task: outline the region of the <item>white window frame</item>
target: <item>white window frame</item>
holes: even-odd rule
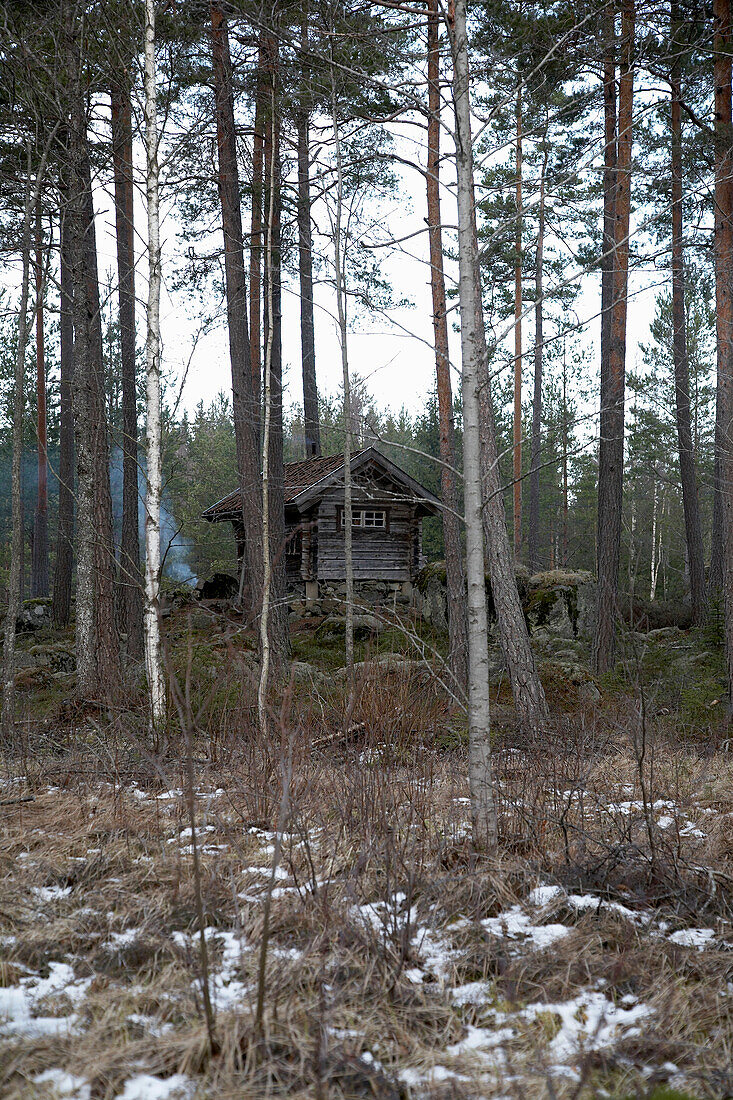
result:
[[[352,509],[352,527],[360,530],[381,531],[387,531],[387,509],[357,507]],[[342,506],[339,512],[339,526],[342,530],[345,525],[345,510]]]

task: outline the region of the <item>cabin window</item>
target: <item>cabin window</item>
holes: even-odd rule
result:
[[[365,529],[386,529],[387,523],[387,517],[386,510],[382,509],[364,508],[357,507],[352,509],[352,528]],[[344,525],[344,516],[345,512],[342,507],[339,511],[339,527],[343,529]]]

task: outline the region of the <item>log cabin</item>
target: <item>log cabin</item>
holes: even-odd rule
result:
[[[440,503],[433,494],[371,446],[355,452],[350,462],[352,494],[352,550],[355,583],[385,582],[393,589],[409,586],[424,564],[422,545],[422,518],[439,513]],[[345,580],[344,497],[344,455],[338,454],[284,464],[284,488],[286,545],[285,562],[288,591],[304,595],[308,601],[317,599],[324,589]],[[240,489],[234,491],[202,512],[209,522],[228,522],[232,524],[240,574],[244,561],[245,540]]]

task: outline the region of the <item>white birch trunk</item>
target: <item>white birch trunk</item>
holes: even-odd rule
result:
[[[658,518],[657,517],[658,503],[657,482],[655,477],[653,481],[653,503],[651,545],[650,584],[650,601],[654,600],[656,591],[658,572],[657,537]]]
[[[268,274],[266,310],[267,318],[267,341],[265,351],[263,388],[264,412],[262,443],[262,503],[263,586],[260,622],[260,637],[261,659],[258,689],[258,715],[261,733],[267,735],[267,711],[266,702],[270,663],[269,614],[272,579],[272,564],[270,546],[269,493],[269,451],[272,403],[272,366],[274,323],[272,260],[276,158],[273,148],[270,160],[269,203],[267,218],[265,263]],[[274,83],[271,95],[271,134],[274,134],[276,102]]]
[[[458,192],[459,287],[462,369],[464,498],[465,504],[468,639],[468,699],[469,775],[474,846],[490,852],[496,850],[498,839],[490,753],[490,716],[488,638],[486,605],[479,419],[479,395],[482,341],[477,328],[481,317],[480,288],[477,284],[478,265],[476,251],[472,142],[470,108],[468,47],[466,29],[466,0],[456,0],[454,21],[448,25],[453,57],[453,93],[456,122],[456,153]]]
[[[160,330],[161,255],[159,227],[159,179],[156,80],[155,0],[145,0],[145,56],[144,61],[146,181],[149,269],[149,283],[147,309],[146,366],[146,451],[147,473],[145,505],[145,583],[144,628],[145,662],[149,688],[152,724],[156,728],[164,723],[166,710],[165,687],[161,656],[160,609],[160,577],[161,555],[160,519],[162,483],[161,440]]]

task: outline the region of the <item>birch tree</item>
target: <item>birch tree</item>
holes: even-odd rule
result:
[[[146,167],[146,185],[149,275],[147,312],[146,361],[146,457],[147,473],[145,507],[145,585],[144,626],[145,658],[152,722],[157,729],[165,720],[165,685],[161,660],[160,605],[159,597],[161,558],[160,518],[162,485],[161,439],[160,324],[161,256],[159,224],[159,178],[156,73],[155,0],[145,0],[144,74],[144,108]]]
[[[473,839],[475,847],[490,852],[495,851],[498,842],[497,821],[491,768],[488,640],[482,511],[482,485],[479,393],[485,366],[479,267],[473,185],[473,160],[468,47],[466,23],[466,0],[457,0],[453,16],[447,23],[453,62],[453,96],[456,126],[456,156],[458,197],[459,289],[462,368],[464,489],[467,589],[469,774]]]

